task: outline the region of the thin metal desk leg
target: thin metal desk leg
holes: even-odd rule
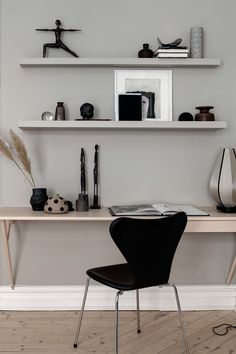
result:
[[[229,284],[230,284],[234,274],[236,270],[236,256],[235,256],[230,268],[227,279],[226,283]]]
[[[7,267],[10,283],[12,289],[14,289],[15,284],[14,283],[12,267],[10,252],[9,245],[9,241],[10,229],[11,225],[9,221],[4,220],[2,221],[1,222],[2,231],[4,250],[7,261]]]

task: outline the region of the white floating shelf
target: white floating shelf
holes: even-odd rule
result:
[[[20,60],[20,65],[23,67],[118,67],[116,68],[125,67],[144,67],[148,68],[159,67],[215,67],[221,65],[221,60],[217,58],[203,58],[199,59],[187,58],[184,59],[180,58],[172,58],[168,59],[160,58],[24,58]]]
[[[22,129],[77,129],[84,130],[82,129],[106,130],[110,130],[114,129],[119,130],[212,130],[223,129],[227,127],[226,121],[209,121],[205,122],[193,121],[184,122],[180,121],[118,121],[92,121],[94,120],[76,121],[69,120],[61,121],[43,121],[39,120],[37,121],[18,121],[18,127]]]

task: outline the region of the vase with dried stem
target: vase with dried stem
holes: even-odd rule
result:
[[[47,198],[46,188],[36,188],[35,182],[32,173],[31,166],[31,162],[28,156],[28,154],[24,144],[20,137],[12,130],[10,130],[10,143],[7,142],[0,138],[0,153],[13,162],[15,165],[21,172],[24,176],[26,180],[31,186],[33,190],[33,193],[31,197],[30,202],[32,206],[32,209],[36,211],[40,211],[44,209],[44,204],[46,203],[48,196]]]

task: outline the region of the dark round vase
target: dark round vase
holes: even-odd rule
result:
[[[42,211],[44,210],[44,206],[48,198],[47,193],[47,192],[46,188],[33,188],[32,191],[33,193],[30,199],[30,203],[34,211]]]
[[[215,119],[215,118],[214,114],[209,112],[209,110],[215,108],[212,106],[199,106],[195,108],[200,110],[200,112],[195,115],[195,121],[214,121]]]
[[[138,57],[141,58],[150,58],[154,57],[154,52],[149,48],[149,44],[148,43],[144,43],[143,45],[143,49],[141,49],[138,53]]]

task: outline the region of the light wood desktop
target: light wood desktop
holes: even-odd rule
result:
[[[43,212],[36,212],[31,210],[33,209],[26,207],[2,207],[0,210],[0,219],[5,256],[6,258],[9,280],[12,290],[15,286],[10,253],[9,242],[10,232],[12,223],[16,222],[27,221],[31,222],[38,221],[50,221],[57,222],[61,221],[90,222],[110,222],[118,217],[112,216],[111,215],[106,207],[96,210],[91,210],[88,212],[70,212],[66,214],[47,214]],[[210,216],[189,216],[185,232],[188,233],[224,233],[231,232],[236,233],[236,213],[226,214],[217,211],[212,207],[198,207],[198,208],[207,212]],[[226,282],[229,285],[236,270],[236,255],[231,265]]]

